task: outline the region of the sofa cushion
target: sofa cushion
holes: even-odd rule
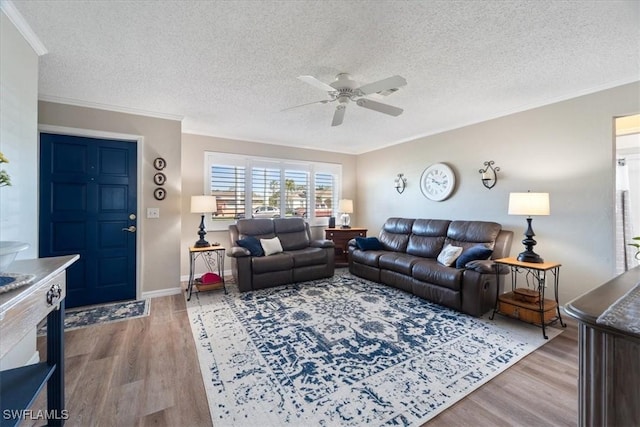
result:
[[[319,248],[313,247],[309,247],[307,248],[293,251],[289,252],[293,257],[294,265],[296,268],[305,266],[320,265],[328,263],[327,256],[327,250]]]
[[[270,239],[260,239],[261,245],[264,251],[264,255],[267,256],[283,252],[283,249],[279,238],[277,236]]]
[[[429,259],[425,258],[415,262],[412,268],[412,276],[416,279],[424,282],[446,287],[450,289],[458,291],[461,287],[462,274],[466,270],[447,267],[439,263],[434,259]]]
[[[264,251],[259,240],[253,236],[248,236],[244,238],[237,240],[236,243],[237,245],[249,250],[251,256],[264,256]]]
[[[287,251],[300,249],[308,247],[310,243],[310,238],[308,232],[307,225],[303,218],[281,218],[277,219],[273,219],[275,233],[279,238],[281,242],[283,250]]]
[[[385,223],[380,233],[379,239],[385,249],[398,252],[405,252],[408,244],[409,237],[414,220],[405,218],[389,218]]]
[[[458,246],[454,246],[450,244],[447,244],[440,253],[437,258],[437,261],[441,264],[447,266],[451,266],[461,254],[464,248]]]
[[[271,272],[275,272],[292,269],[294,266],[293,256],[289,253],[282,252],[271,256],[259,257],[255,257],[251,258],[252,270],[253,274],[258,274]]]
[[[465,249],[456,261],[456,268],[464,268],[468,262],[478,260],[487,260],[492,254],[493,250],[486,247],[482,245],[476,245],[469,248]]]
[[[452,221],[448,228],[447,237],[445,244],[451,244],[455,246],[460,246],[464,248],[468,248],[482,243],[487,248],[493,249],[497,237],[501,229],[501,225],[495,222],[473,221]]]
[[[377,268],[378,266],[379,257],[386,252],[384,251],[364,251],[357,249],[350,253],[350,258],[353,262],[363,264]]]
[[[355,237],[356,246],[363,251],[370,250],[379,250],[383,249],[381,242],[375,237]]]
[[[379,257],[378,264],[380,268],[397,272],[410,276],[411,274],[413,264],[421,258],[408,254],[396,252],[388,252],[383,254]]]
[[[275,236],[273,220],[264,218],[259,218],[257,219],[239,219],[236,224],[236,225],[240,239],[249,236],[253,236],[259,239],[262,238],[271,238]]]
[[[443,247],[447,233],[448,227],[451,221],[446,220],[416,219],[413,224],[406,252],[410,254],[427,258],[437,258]]]

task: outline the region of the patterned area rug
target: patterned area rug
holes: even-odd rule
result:
[[[187,305],[213,422],[217,426],[332,426],[421,425],[546,342],[539,328],[497,316],[494,321],[470,317],[428,302],[405,292],[346,274],[327,279],[241,294],[231,284],[228,296],[220,292],[195,293]],[[550,339],[562,332],[551,327],[548,332]]]
[[[69,309],[65,311],[65,331],[77,329],[98,324],[110,323],[142,317],[148,316],[150,312],[150,301],[146,299],[144,300],[128,301]],[[46,318],[45,321],[39,325],[38,331],[38,335],[46,335]]]

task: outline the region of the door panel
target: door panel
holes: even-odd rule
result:
[[[67,307],[130,299],[136,298],[136,234],[123,230],[136,225],[136,219],[130,219],[130,215],[136,214],[136,163],[136,142],[81,137],[41,133],[40,141],[40,256],[45,257],[76,253],[80,254],[80,260],[68,269],[67,294]]]

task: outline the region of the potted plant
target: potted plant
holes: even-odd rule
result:
[[[8,173],[5,169],[0,169],[0,187],[9,186],[11,185],[10,177]],[[7,163],[9,163],[8,159],[6,158],[2,152],[0,152],[0,164]]]
[[[636,252],[634,256],[635,259],[640,261],[640,236],[636,236],[631,239],[635,241],[635,243],[628,243],[629,246],[632,246],[636,248]]]

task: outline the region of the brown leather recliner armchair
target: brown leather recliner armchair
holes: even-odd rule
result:
[[[333,276],[335,268],[335,254],[334,243],[329,240],[312,240],[309,225],[303,218],[280,218],[272,219],[258,218],[256,219],[241,219],[235,224],[229,226],[229,232],[231,243],[231,249],[226,254],[235,260],[232,264],[232,273],[241,292],[266,288],[285,284],[318,279]],[[261,239],[279,238],[283,251],[267,256],[253,256],[250,250],[237,244],[238,240],[245,239],[250,236]]]

